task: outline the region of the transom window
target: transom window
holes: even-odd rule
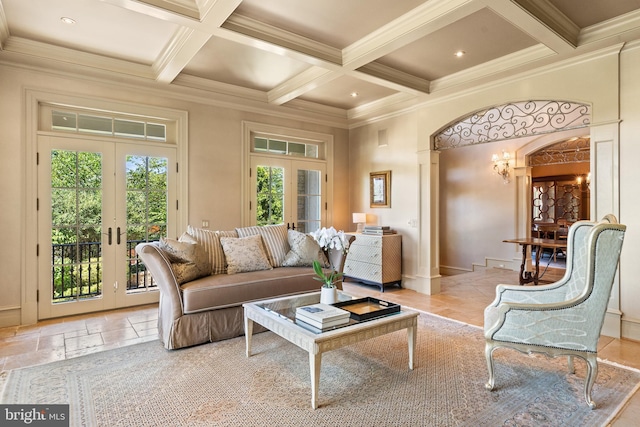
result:
[[[137,117],[127,118],[123,118],[115,116],[91,114],[82,112],[69,111],[58,109],[51,109],[51,129],[57,131],[83,133],[106,136],[163,142],[167,142],[167,124],[146,120]]]
[[[302,157],[318,159],[320,151],[319,147],[322,142],[304,142],[278,137],[272,137],[254,134],[253,137],[252,151],[255,153],[267,153],[271,154]]]

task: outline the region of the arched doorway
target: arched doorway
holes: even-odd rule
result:
[[[530,235],[532,222],[532,169],[527,157],[549,145],[587,134],[590,123],[590,107],[584,104],[551,100],[539,100],[506,104],[473,113],[445,127],[433,137],[433,150],[439,152],[439,188],[438,199],[439,213],[438,228],[440,232],[438,248],[441,274],[456,274],[471,271],[477,267],[506,266],[515,260],[511,248],[501,242],[505,239]],[[503,174],[497,174],[491,159],[502,150],[510,155],[507,166],[508,178]]]

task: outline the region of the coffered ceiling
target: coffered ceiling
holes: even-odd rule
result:
[[[0,61],[74,71],[80,73],[195,90],[210,98],[223,97],[267,109],[302,111],[347,125],[386,114],[395,110],[509,76],[534,68],[640,38],[640,0],[210,0],[0,0]],[[60,18],[71,18],[75,23],[65,23]]]

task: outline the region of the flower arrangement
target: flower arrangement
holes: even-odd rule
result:
[[[349,240],[343,231],[337,231],[334,227],[326,228],[324,227],[314,232],[309,233],[318,243],[321,248],[327,253],[330,249],[339,250],[345,253],[348,251],[349,244]],[[325,273],[320,262],[314,260],[313,267],[316,274],[315,280],[322,282],[322,287],[327,288],[335,288],[335,284],[340,280],[343,274],[336,271],[333,265],[331,265],[331,271],[329,274]]]

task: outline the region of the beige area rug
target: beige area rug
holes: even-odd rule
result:
[[[640,382],[640,375],[637,371],[602,363],[592,395],[599,408],[591,411],[583,400],[584,362],[576,360],[576,375],[566,374],[566,359],[550,359],[543,356],[530,356],[504,349],[496,350],[496,392],[485,391],[487,372],[483,353],[484,341],[481,329],[427,314],[420,314],[415,370],[408,371],[406,332],[401,331],[328,353],[323,356],[319,393],[320,409],[311,410],[308,354],[268,331],[254,336],[253,356],[246,359],[244,337],[175,351],[167,351],[156,341],[10,372],[1,399],[2,403],[71,403],[71,425],[102,426],[476,426],[602,426],[618,411]]]

